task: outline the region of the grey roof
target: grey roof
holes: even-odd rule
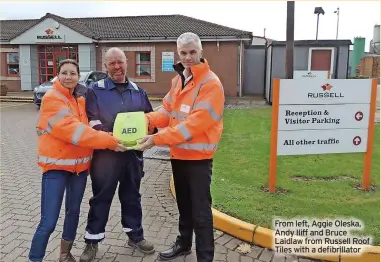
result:
[[[154,37],[175,38],[186,31],[190,31],[195,33],[202,37],[235,37],[242,38],[253,37],[251,32],[236,29],[201,20],[182,15],[165,15],[143,16],[107,17],[71,18],[65,18],[49,13],[39,19],[31,20],[0,20],[0,29],[1,35],[0,40],[4,41],[8,41],[23,33],[33,26],[47,18],[51,18],[64,25],[88,37],[98,40],[108,40],[150,38]]]
[[[347,46],[352,45],[352,41],[350,40],[344,40],[338,39],[340,40],[295,40],[294,42],[294,46],[319,46],[323,47],[334,46]],[[286,45],[286,41],[274,41],[270,43],[273,46],[284,46]]]
[[[23,32],[30,28],[36,24],[38,20],[0,20],[0,40],[4,41],[8,41],[21,32]]]

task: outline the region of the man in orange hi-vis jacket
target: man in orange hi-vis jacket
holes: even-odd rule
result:
[[[192,33],[184,33],[177,39],[177,48],[181,62],[173,66],[178,75],[173,78],[171,88],[163,100],[163,107],[157,112],[152,112],[147,114],[150,127],[164,128],[156,134],[147,136],[140,141],[141,145],[140,150],[148,149],[155,145],[159,146],[166,145],[170,146],[170,154],[176,194],[176,198],[179,211],[179,235],[171,248],[158,254],[161,260],[170,260],[181,255],[185,255],[191,252],[193,229],[196,237],[196,253],[198,262],[213,262],[214,249],[213,219],[211,209],[211,200],[210,188],[213,158],[220,140],[223,129],[224,91],[221,83],[217,76],[210,70],[207,60],[202,58],[202,45],[199,37]]]

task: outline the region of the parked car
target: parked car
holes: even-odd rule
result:
[[[103,72],[97,71],[91,71],[87,72],[81,72],[81,77],[80,75],[79,83],[83,86],[84,90],[88,87],[90,83],[98,81],[107,77],[107,74]],[[43,83],[39,85],[34,88],[34,104],[36,104],[39,108],[41,103],[42,98],[49,89],[53,87],[53,82],[57,77],[57,76],[48,81]]]

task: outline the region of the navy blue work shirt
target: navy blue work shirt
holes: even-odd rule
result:
[[[131,112],[142,111],[146,113],[154,111],[145,91],[129,80],[124,83],[114,83],[110,77],[107,77],[92,84],[88,89],[86,95],[86,109],[90,126],[97,130],[102,130],[108,132],[113,132],[114,122],[118,113],[125,112]]]

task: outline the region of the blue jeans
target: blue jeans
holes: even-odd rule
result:
[[[52,170],[42,174],[41,210],[41,219],[33,238],[29,255],[29,261],[36,262],[42,261],[45,255],[47,245],[51,234],[55,229],[58,219],[62,203],[65,190],[66,188],[65,211],[65,217],[62,238],[67,241],[75,241],[78,224],[80,211],[80,207],[83,197],[87,181],[88,171],[83,171],[77,175],[68,171],[58,170]]]

